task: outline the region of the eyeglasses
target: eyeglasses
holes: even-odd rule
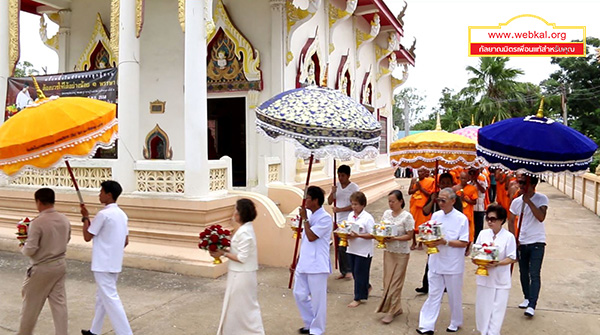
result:
[[[437,198],[436,201],[439,202],[444,203],[448,201],[448,199],[442,198]]]
[[[527,182],[523,180],[520,180],[518,181],[519,185],[526,185],[527,183]]]
[[[489,217],[489,216],[485,218],[487,220],[485,221],[491,222],[495,222],[499,220],[497,217]]]

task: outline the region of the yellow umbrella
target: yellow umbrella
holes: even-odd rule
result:
[[[438,115],[436,130],[421,133],[409,136],[393,142],[390,146],[390,159],[393,165],[403,167],[436,169],[438,166],[447,169],[458,167],[464,168],[476,165],[477,159],[476,142],[466,137],[441,130],[441,128]]]
[[[27,168],[44,169],[50,169],[65,161],[77,190],[78,188],[70,170],[67,159],[74,157],[86,158],[93,154],[100,147],[108,148],[113,144],[117,136],[116,105],[110,103],[88,98],[76,97],[68,97],[60,98],[56,97],[46,98],[38,87],[38,94],[41,98],[5,122],[0,128],[0,171],[12,178]]]

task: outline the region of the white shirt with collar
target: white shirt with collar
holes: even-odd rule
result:
[[[483,229],[480,233],[475,244],[492,243],[499,248],[499,253],[498,260],[500,261],[506,258],[516,259],[516,243],[514,235],[505,229],[503,227],[494,238],[494,232],[490,229]],[[484,276],[476,275],[476,281],[477,285],[482,286],[499,289],[511,289],[511,280],[510,265],[503,265],[500,266],[488,268],[488,276]]]
[[[471,184],[475,186],[477,190],[478,194],[478,197],[474,206],[474,211],[481,212],[485,212],[485,199],[488,187],[487,179],[482,175],[480,175],[481,179],[478,177],[476,181],[469,181],[469,184]],[[482,192],[478,188],[477,184],[481,185],[484,189],[486,191]]]
[[[101,272],[120,273],[122,269],[122,264],[126,238],[128,234],[128,218],[124,211],[120,209],[116,203],[106,205],[102,210],[100,210],[91,222],[87,232],[94,235],[93,240],[91,270],[95,272]]]
[[[308,274],[331,273],[331,267],[329,247],[333,228],[331,216],[321,207],[309,216],[309,223],[311,231],[319,237],[314,241],[309,241],[303,229],[302,235],[302,241],[298,264],[295,272]]]
[[[459,274],[463,273],[465,264],[464,259],[465,248],[459,248],[442,245],[438,245],[439,252],[434,254],[429,255],[429,270],[437,274]],[[435,212],[430,219],[442,223],[442,231],[444,235],[444,239],[448,241],[457,240],[465,242],[469,242],[469,223],[467,218],[464,214],[453,208],[452,211],[447,214],[442,210]]]
[[[364,257],[372,257],[373,253],[373,239],[356,238],[352,238],[348,240],[348,245],[346,253],[352,254]],[[359,215],[355,216],[354,212],[351,212],[347,220],[348,222],[352,222],[359,226],[359,234],[371,234],[373,230],[374,222],[372,215],[367,212],[363,209]]]
[[[245,272],[249,272],[258,270],[258,262],[256,238],[252,222],[247,222],[239,227],[234,234],[231,240],[231,245],[230,252],[236,255],[239,261],[239,262],[231,260],[228,263],[228,268],[230,271]]]

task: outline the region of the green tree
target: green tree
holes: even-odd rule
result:
[[[39,71],[38,70],[34,68],[33,64],[28,61],[24,61],[22,62],[18,62],[15,68],[14,72],[13,77],[25,77],[31,75],[39,75]]]
[[[478,67],[469,66],[465,69],[473,75],[468,80],[468,86],[461,90],[461,94],[467,99],[474,101],[473,110],[476,122],[481,122],[484,124],[488,124],[495,120],[502,120],[512,117],[516,109],[515,107],[525,103],[527,99],[522,89],[516,79],[520,75],[524,74],[523,70],[507,67],[509,57],[484,57],[480,58]]]
[[[565,92],[567,97],[568,121],[570,126],[596,141],[596,143],[600,143],[600,124],[598,121],[600,118],[600,63],[598,58],[598,54],[594,54],[591,49],[600,47],[600,39],[593,37],[586,37],[587,51],[587,57],[559,57],[550,59],[552,64],[557,64],[561,69],[551,74],[549,79],[541,83],[545,94],[556,97],[558,96],[558,106],[560,106],[560,97],[561,93]],[[557,105],[555,97],[552,106]],[[554,107],[555,114],[559,108]]]
[[[415,88],[403,88],[399,93],[394,96],[393,115],[394,125],[403,131],[405,127],[404,122],[404,99],[406,98],[410,107],[410,111],[409,118],[411,126],[420,122],[424,116],[423,115],[426,108],[424,104],[426,96],[419,94]]]

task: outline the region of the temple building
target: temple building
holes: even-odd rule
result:
[[[311,85],[327,86],[340,91],[363,104],[382,125],[380,154],[376,159],[336,162],[352,166],[352,178],[366,193],[371,202],[397,187],[389,162],[388,147],[393,137],[392,107],[394,90],[407,80],[409,68],[415,65],[414,48],[404,44],[402,14],[392,13],[383,0],[19,0],[5,0],[0,5],[0,101],[6,101],[7,82],[19,58],[19,33],[19,12],[24,11],[40,16],[40,39],[59,55],[59,73],[117,68],[119,136],[116,149],[111,155],[71,162],[92,212],[100,208],[97,197],[100,181],[113,178],[123,185],[124,193],[119,202],[130,218],[130,238],[125,265],[216,277],[226,271],[226,266],[212,264],[209,255],[197,249],[198,233],[205,225],[217,223],[229,226],[235,200],[241,197],[252,198],[260,211],[255,228],[258,237],[260,264],[286,267],[292,259],[293,240],[286,219],[301,203],[302,191],[308,163],[296,157],[294,145],[287,142],[270,142],[255,131],[255,107],[284,90]],[[74,228],[69,257],[87,259],[90,252],[81,239],[77,200],[65,168],[41,172],[28,171],[16,179],[4,181],[0,188],[0,245],[2,249],[16,250],[13,228],[22,216],[36,216],[32,192],[43,185],[57,190],[57,208],[70,216]],[[333,159],[323,159],[315,164],[311,184],[321,185],[328,193],[333,175]],[[56,35],[49,37],[45,27],[50,20],[60,26]]]

